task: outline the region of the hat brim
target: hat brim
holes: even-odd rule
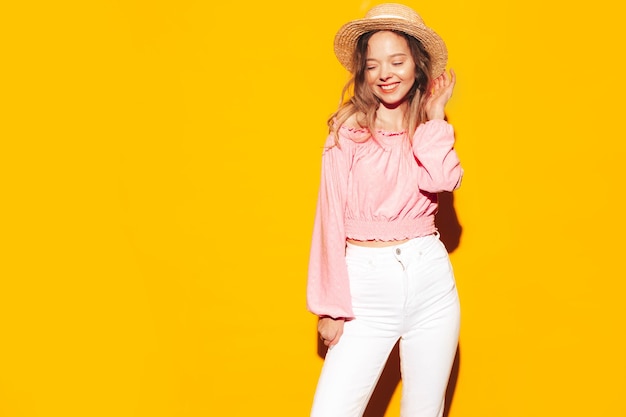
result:
[[[434,31],[430,28],[424,25],[418,25],[399,18],[389,17],[375,18],[377,19],[368,18],[356,20],[347,23],[340,28],[335,37],[334,44],[334,51],[340,63],[350,72],[354,72],[353,63],[353,56],[358,40],[363,34],[374,31],[387,30],[401,31],[419,40],[429,54],[431,59],[431,76],[435,78],[441,75],[445,70],[447,63],[448,54],[446,45],[442,38]]]

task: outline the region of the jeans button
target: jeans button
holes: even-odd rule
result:
[[[395,250],[396,255],[400,255],[401,254],[401,250],[400,248],[396,248],[396,252]]]

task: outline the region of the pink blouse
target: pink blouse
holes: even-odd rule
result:
[[[437,210],[437,192],[451,191],[459,187],[463,173],[460,163],[454,148],[454,134],[452,126],[443,120],[431,120],[418,127],[411,143],[406,132],[392,133],[378,130],[372,139],[366,130],[343,127],[339,130],[339,147],[334,146],[334,134],[328,136],[322,159],[321,180],[310,255],[307,288],[307,308],[315,314],[334,317],[353,318],[345,252],[346,239],[391,241],[428,235],[435,232],[434,216]]]

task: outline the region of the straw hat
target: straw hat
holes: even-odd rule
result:
[[[353,56],[359,37],[368,32],[376,30],[395,30],[403,32],[419,40],[430,55],[432,63],[432,77],[436,78],[445,71],[447,60],[447,48],[441,37],[430,28],[426,26],[421,17],[412,9],[401,4],[385,3],[374,7],[367,12],[365,18],[351,21],[342,26],[336,34],[334,42],[334,50],[339,62],[352,73]]]

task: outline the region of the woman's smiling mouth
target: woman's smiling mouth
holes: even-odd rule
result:
[[[398,82],[396,83],[381,85],[378,86],[385,92],[392,92],[400,83]]]

